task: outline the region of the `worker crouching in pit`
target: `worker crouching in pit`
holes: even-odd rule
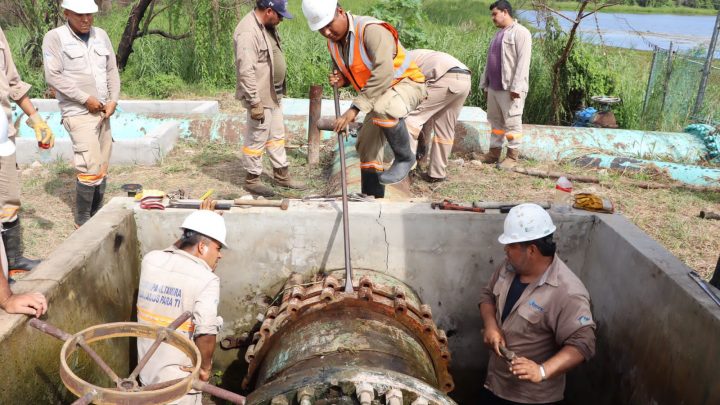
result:
[[[93,0],[63,0],[61,5],[68,23],[45,34],[42,47],[46,82],[54,89],[62,114],[62,123],[70,135],[73,146],[75,167],[77,171],[75,220],[76,227],[80,227],[102,207],[107,181],[107,176],[113,141],[110,126],[110,118],[115,112],[120,93],[120,79],[112,43],[104,30],[93,26],[93,16],[99,9]]]
[[[388,23],[366,16],[356,16],[347,12],[334,0],[303,0],[302,9],[312,31],[317,31],[328,40],[328,46],[334,65],[334,70],[329,79],[331,85],[340,87],[351,85],[359,93],[348,110],[335,120],[334,127],[336,132],[344,131],[361,111],[367,114],[357,140],[357,149],[361,163],[361,185],[362,193],[380,198],[384,197],[384,185],[397,183],[405,179],[415,163],[415,156],[411,151],[409,134],[404,119],[426,97],[425,78],[420,69],[408,55],[400,42],[397,30]],[[383,165],[383,149],[386,139],[394,154],[394,162],[386,172]]]
[[[555,253],[556,246],[552,236],[556,228],[547,212],[536,204],[521,204],[511,209],[505,220],[504,231],[498,241],[505,246],[506,260],[492,276],[490,281],[482,291],[479,305],[484,325],[484,341],[491,349],[487,378],[480,404],[557,403],[563,399],[565,384],[565,373],[593,357],[595,350],[595,324],[591,313],[589,295],[583,284]]]
[[[182,235],[176,243],[167,249],[146,254],[142,262],[137,305],[138,323],[166,327],[187,310],[193,316],[176,330],[195,342],[201,354],[201,364],[199,378],[207,382],[211,376],[213,354],[216,346],[216,337],[224,321],[217,315],[220,293],[220,279],[214,272],[221,257],[221,249],[226,246],[226,229],[223,217],[210,210],[202,209],[189,215],[182,224]],[[190,359],[181,351],[169,345],[161,345],[140,373],[140,381],[144,386],[186,377],[192,372]],[[177,403],[184,405],[201,404],[202,393],[193,389]],[[137,342],[138,358],[142,359],[152,345],[152,340],[139,338]],[[204,203],[202,208],[209,208],[210,204]]]

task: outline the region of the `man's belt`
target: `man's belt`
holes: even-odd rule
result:
[[[454,73],[465,74],[470,75],[471,73],[469,70],[458,67],[453,67],[446,72],[449,73]]]

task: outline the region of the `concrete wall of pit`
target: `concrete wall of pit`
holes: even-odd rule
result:
[[[720,311],[687,275],[690,269],[620,215],[555,215],[560,255],[585,283],[592,297],[594,314],[598,324],[598,356],[569,375],[566,394],[569,403],[596,404],[635,403],[641,404],[720,403],[720,378],[715,370],[720,358]],[[428,204],[394,203],[350,203],[352,266],[383,271],[413,286],[422,300],[431,306],[437,326],[448,331],[456,389],[452,395],[460,404],[473,403],[472,397],[483,382],[488,353],[481,343],[482,324],[477,308],[478,291],[505,257],[496,236],[501,232],[504,215],[433,211]],[[140,256],[148,251],[169,246],[179,234],[178,229],[188,210],[141,211],[128,199],[115,199],[63,244],[34,272],[13,287],[16,291],[41,290],[51,299],[48,321],[71,333],[99,323],[133,319]],[[217,271],[222,281],[220,313],[226,321],[221,337],[239,335],[250,330],[293,270],[308,276],[318,271],[342,268],[344,261],[340,204],[293,202],[288,212],[272,208],[235,209],[225,215],[229,245]],[[71,398],[58,378],[60,342],[27,326],[25,317],[2,315],[0,319],[1,402],[11,404],[68,402]],[[223,384],[236,391],[244,372],[244,349],[225,351],[217,348],[215,365],[224,372]],[[135,351],[126,344],[102,352],[120,374],[126,373]]]

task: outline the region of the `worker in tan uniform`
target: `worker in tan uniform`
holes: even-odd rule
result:
[[[317,31],[326,38],[335,69],[330,77],[330,85],[341,87],[351,85],[359,93],[353,100],[350,108],[334,121],[334,131],[342,132],[362,111],[367,116],[358,137],[356,146],[361,163],[361,181],[362,193],[380,198],[384,196],[384,186],[403,181],[415,164],[415,157],[410,147],[410,138],[404,118],[426,97],[425,78],[420,69],[408,55],[400,42],[397,30],[388,23],[366,16],[355,16],[346,11],[334,0],[303,0],[302,9],[312,31]],[[394,162],[388,170],[383,169],[383,149],[386,139],[394,154]]]
[[[506,158],[497,165],[502,169],[511,169],[516,166],[519,156],[519,149],[523,135],[522,122],[522,115],[529,86],[529,72],[531,57],[532,38],[530,32],[513,18],[512,4],[505,0],[499,0],[490,5],[492,20],[498,30],[490,44],[487,61],[480,82],[481,89],[485,92],[487,100],[487,118],[491,126],[490,147],[488,153],[481,156],[479,160],[484,163],[498,163],[501,155],[504,139],[508,141]]]
[[[287,10],[287,0],[257,0],[256,7],[241,20],[234,31],[237,83],[236,98],[242,102],[247,111],[247,125],[242,152],[242,162],[247,173],[244,184],[244,189],[254,194],[265,196],[274,196],[274,191],[262,183],[260,177],[262,173],[262,156],[266,152],[273,167],[273,177],[278,185],[294,189],[306,189],[305,183],[290,178],[288,161],[285,149],[286,135],[281,104],[281,100],[286,91],[286,63],[277,26],[286,18],[294,18]]]
[[[556,247],[553,237],[556,228],[547,212],[537,204],[521,204],[511,209],[504,222],[504,230],[498,241],[505,246],[506,260],[493,274],[488,284],[482,290],[479,306],[484,325],[484,342],[491,349],[485,388],[477,404],[525,404],[558,403],[563,399],[566,372],[593,357],[595,352],[595,325],[591,311],[589,294],[583,284],[555,253]]]
[[[93,0],[63,0],[61,6],[68,23],[52,30],[45,35],[42,48],[46,81],[55,91],[61,111],[63,125],[70,135],[73,145],[75,167],[77,172],[75,221],[76,227],[81,226],[102,207],[113,140],[111,135],[110,118],[115,112],[120,93],[120,80],[112,44],[106,32],[93,25],[93,16],[99,9]]]
[[[23,254],[22,233],[19,215],[20,207],[20,185],[16,162],[16,155],[14,151],[13,153],[0,157],[0,203],[2,211],[0,215],[0,222],[3,228],[2,237],[6,249],[10,276],[31,270],[41,261],[25,258]],[[15,102],[28,117],[27,124],[34,129],[39,145],[44,148],[51,148],[54,144],[54,135],[50,128],[37,112],[28,95],[31,86],[21,80],[12,56],[9,44],[1,27],[0,30],[0,103],[4,117],[10,123],[8,127],[8,137],[13,144],[17,131],[11,122],[12,116],[10,101]]]
[[[221,249],[226,247],[226,229],[223,217],[210,210],[200,209],[186,217],[181,227],[182,235],[174,245],[166,249],[147,253],[142,261],[137,304],[138,323],[162,327],[166,327],[187,310],[192,313],[192,318],[181,325],[177,330],[195,343],[201,354],[199,378],[203,381],[208,381],[212,374],[212,362],[217,336],[223,323],[217,312],[220,296],[220,279],[214,272],[222,256]],[[186,377],[190,374],[191,360],[177,348],[162,344],[142,370],[139,377],[142,385],[149,385]],[[172,404],[191,405],[201,405],[202,392],[194,390]],[[142,359],[153,343],[152,339],[137,338],[138,359]]]
[[[411,137],[411,147],[414,153],[418,148],[418,138],[423,142],[433,141],[430,150],[428,171],[422,175],[425,180],[431,182],[439,182],[445,180],[447,176],[447,165],[454,141],[456,124],[464,103],[470,92],[471,86],[471,71],[461,62],[447,53],[423,49],[408,51],[408,57],[418,65],[426,79],[428,96],[417,108],[408,115],[405,121]],[[421,149],[426,150],[426,146],[421,144]]]
[[[45,297],[40,293],[36,292],[21,294],[14,294],[9,286],[8,273],[8,258],[6,255],[6,250],[2,239],[0,239],[0,265],[2,268],[0,280],[0,309],[12,314],[24,314],[38,317],[44,314],[47,309],[47,302]],[[6,114],[0,114],[0,160],[6,157],[14,155],[15,151],[15,146],[14,141],[9,138],[9,131],[12,126]],[[5,40],[0,29],[0,39]],[[1,51],[8,48],[0,48]]]

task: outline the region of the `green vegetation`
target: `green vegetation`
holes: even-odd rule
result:
[[[151,22],[153,28],[178,34],[191,30],[197,34],[181,40],[170,40],[154,35],[138,38],[126,69],[122,73],[123,97],[148,98],[168,98],[176,95],[204,97],[214,97],[220,92],[233,92],[235,87],[234,56],[232,33],[239,19],[251,9],[250,5],[229,0],[177,2]],[[478,80],[485,62],[488,45],[496,30],[489,17],[489,0],[384,0],[378,1],[344,0],[342,4],[346,10],[356,14],[372,14],[396,24],[406,48],[425,47],[451,53],[473,70],[473,90],[466,104],[485,108],[485,102],[478,88]],[[582,105],[590,105],[590,96],[600,94],[614,95],[623,98],[623,103],[614,110],[621,128],[644,128],[645,122],[640,118],[651,53],[601,47],[577,41],[563,74],[563,122],[572,121],[572,111]],[[288,4],[296,18],[282,22],[280,30],[288,65],[288,96],[293,97],[306,97],[310,84],[326,84],[331,62],[323,36],[309,30],[302,14],[300,0]],[[567,39],[567,34],[551,25],[542,39],[535,39],[531,68],[531,87],[526,105],[524,118],[526,122],[544,124],[550,120],[551,69]],[[27,31],[19,27],[6,29],[20,71],[24,79],[34,85],[32,96],[42,96],[45,86],[41,70],[30,66],[21,48],[29,38]],[[109,14],[96,17],[95,24],[108,32],[116,47],[126,23],[130,8],[118,8]],[[326,95],[331,96],[331,89],[326,85]],[[531,7],[520,3],[517,7]]]

